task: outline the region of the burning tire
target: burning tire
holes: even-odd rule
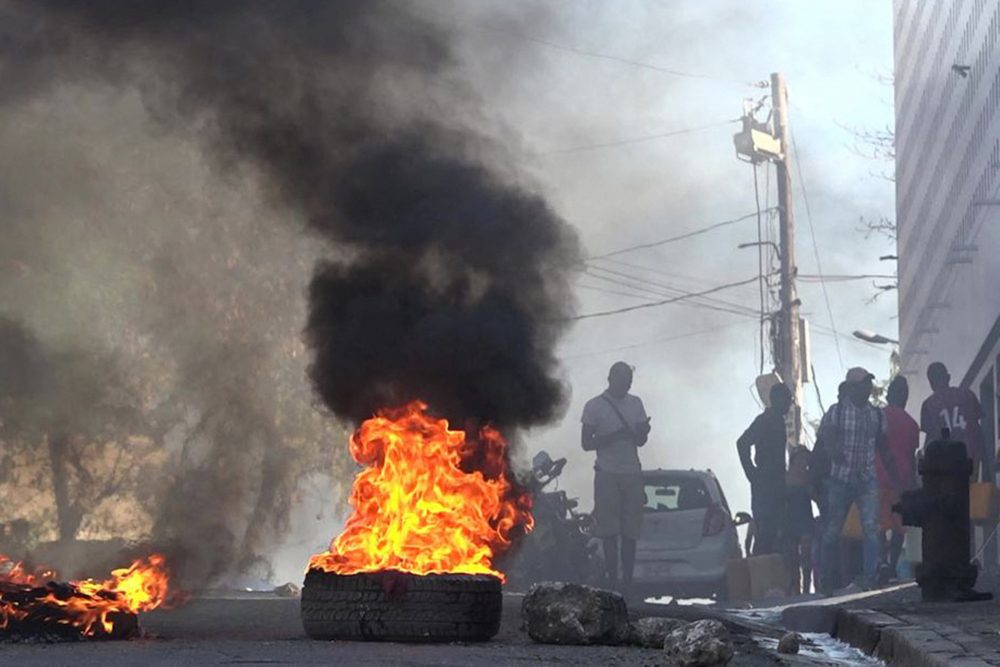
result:
[[[306,574],[301,597],[301,614],[306,635],[315,639],[372,640],[414,642],[487,641],[499,631],[502,605],[501,583],[496,577],[484,575],[444,574],[416,575],[397,572],[366,573],[343,575],[312,569]]]

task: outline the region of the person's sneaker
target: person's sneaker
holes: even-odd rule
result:
[[[876,583],[878,587],[884,587],[888,585],[894,576],[895,574],[892,567],[887,563],[883,563],[878,566],[876,577]]]
[[[838,597],[856,594],[863,592],[867,589],[857,582],[853,582],[848,585],[832,592],[831,597]]]

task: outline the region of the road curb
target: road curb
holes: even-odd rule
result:
[[[895,667],[978,667],[993,664],[971,653],[966,648],[940,633],[948,626],[935,627],[914,624],[890,614],[871,610],[841,608],[837,612],[835,637]]]

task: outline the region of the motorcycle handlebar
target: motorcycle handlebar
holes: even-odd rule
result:
[[[549,477],[554,478],[560,475],[567,462],[567,458],[563,457],[554,461],[552,466],[549,472]]]

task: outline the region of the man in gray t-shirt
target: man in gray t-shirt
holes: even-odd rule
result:
[[[646,443],[650,429],[650,419],[646,414],[641,399],[629,393],[633,378],[633,369],[623,362],[616,362],[609,371],[607,390],[586,402],[582,416],[582,446],[585,451],[596,451],[594,498],[595,535],[603,539],[608,578],[611,585],[617,585],[618,578],[619,536],[622,567],[622,581],[626,589],[631,584],[636,551],[645,499],[638,449]]]

